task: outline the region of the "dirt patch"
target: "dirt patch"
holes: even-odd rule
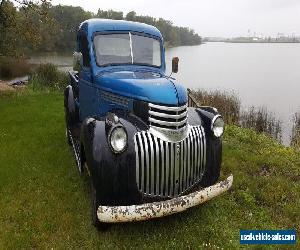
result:
[[[0,92],[5,91],[13,91],[16,89],[14,87],[10,86],[7,82],[3,81],[0,80]]]

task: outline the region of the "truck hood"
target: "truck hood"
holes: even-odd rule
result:
[[[96,76],[95,81],[98,86],[103,90],[107,91],[123,96],[148,102],[160,104],[173,105],[184,105],[187,101],[187,94],[185,88],[178,84],[163,76],[158,73],[146,71],[120,71],[116,72],[104,72],[100,75]]]

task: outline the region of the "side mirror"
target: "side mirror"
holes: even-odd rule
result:
[[[79,71],[81,69],[82,65],[82,59],[83,57],[81,52],[74,52],[73,55],[73,70],[75,71]]]
[[[174,57],[172,60],[172,71],[173,73],[177,73],[178,72],[178,68],[179,58],[178,57]]]

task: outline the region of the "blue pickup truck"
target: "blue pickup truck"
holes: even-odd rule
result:
[[[222,153],[222,136],[224,128],[223,118],[214,107],[189,107],[189,97],[185,88],[166,74],[165,50],[162,36],[159,30],[152,26],[140,23],[114,20],[90,19],[80,25],[77,35],[77,50],[74,54],[76,71],[70,71],[70,82],[64,93],[64,101],[67,141],[72,146],[79,172],[86,171],[91,180],[92,219],[95,226],[101,228],[109,223],[145,220],[180,212],[204,202],[228,190],[232,186],[233,177],[229,176],[226,180],[217,183],[220,173]],[[172,58],[172,72],[178,73],[178,58]]]

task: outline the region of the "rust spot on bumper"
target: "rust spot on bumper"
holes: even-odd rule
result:
[[[149,219],[162,217],[176,213],[184,211],[191,207],[198,205],[207,201],[225,192],[232,186],[233,181],[233,177],[231,174],[227,179],[216,184],[199,191],[194,192],[190,194],[165,201],[149,203],[142,204],[138,205],[124,206],[99,206],[97,213],[99,220],[103,222],[112,223],[125,222],[138,221],[149,220]]]

